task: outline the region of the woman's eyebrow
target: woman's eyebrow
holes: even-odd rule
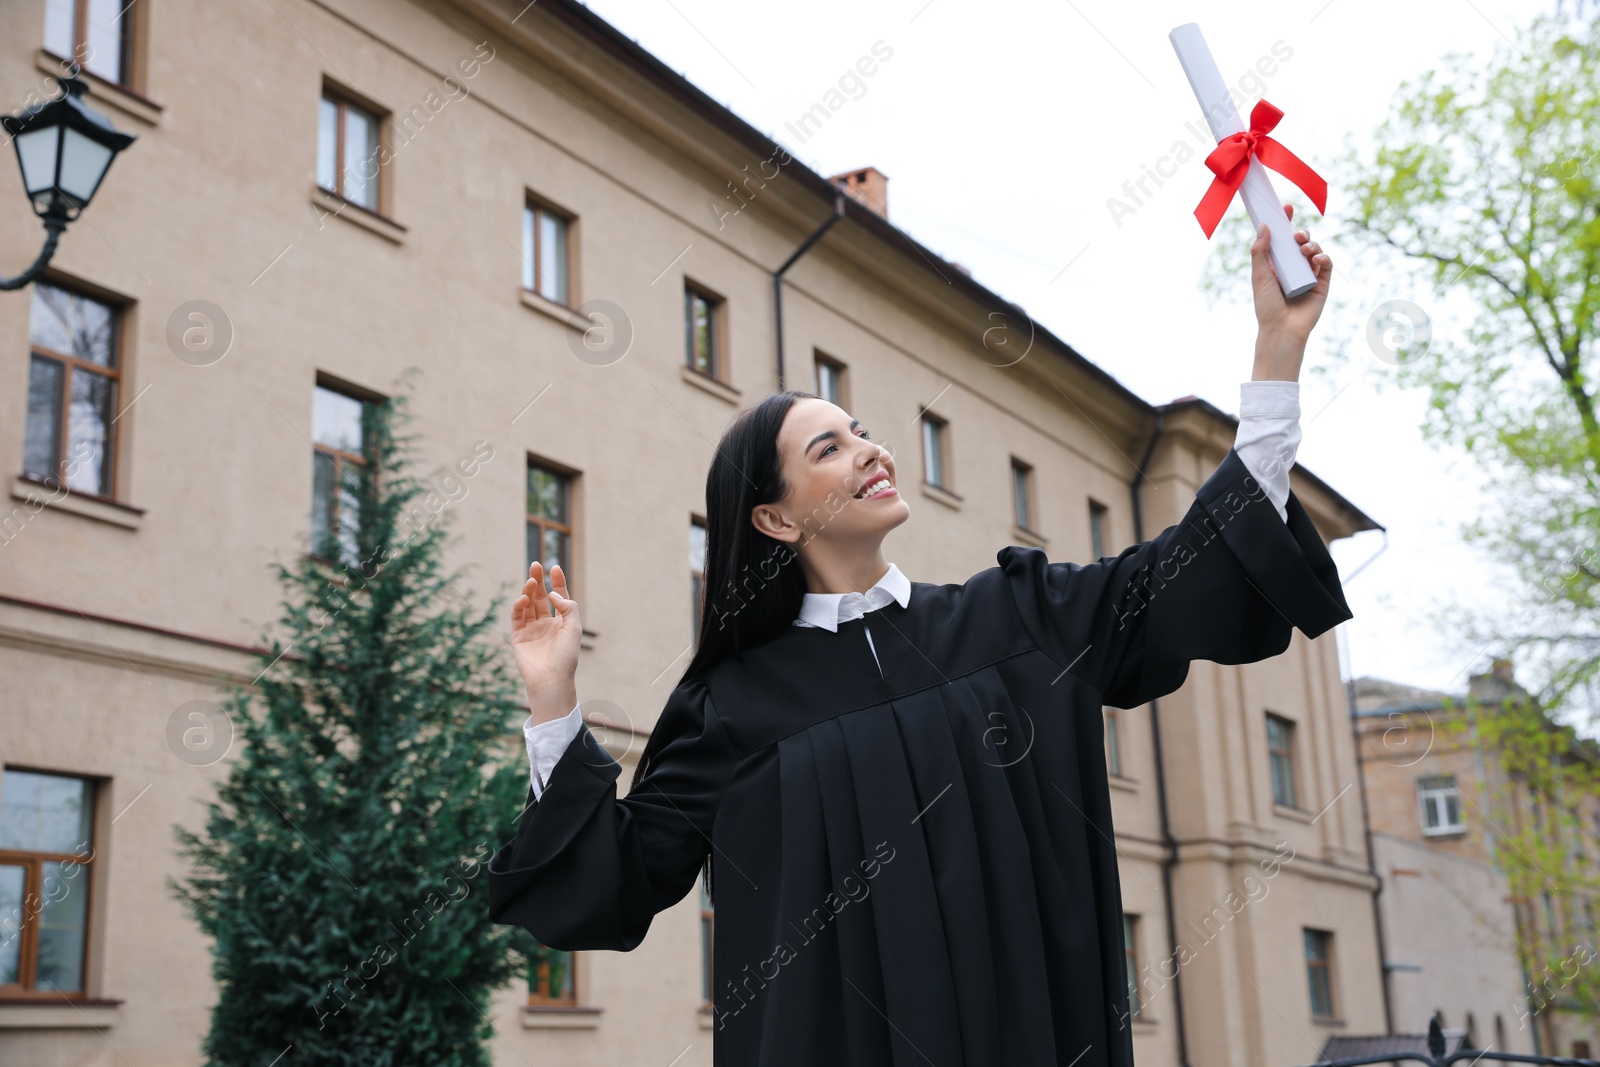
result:
[[[815,445],[824,440],[837,438],[837,431],[831,429],[820,433],[810,440],[803,450],[803,454],[808,454]],[[859,419],[852,419],[849,428],[853,432],[860,424]]]

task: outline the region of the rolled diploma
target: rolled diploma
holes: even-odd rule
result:
[[[1296,296],[1315,287],[1317,279],[1294,237],[1294,225],[1286,218],[1283,205],[1269,177],[1266,167],[1252,154],[1246,176],[1238,192],[1257,231],[1264,221],[1270,229],[1269,256],[1285,298]],[[1197,24],[1191,23],[1174,28],[1169,38],[1205,116],[1213,136],[1218,142],[1234,134],[1246,131],[1247,127],[1230,97],[1228,90]]]

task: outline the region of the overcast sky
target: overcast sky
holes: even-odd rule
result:
[[[1211,246],[1191,213],[1211,180],[1197,135],[1202,116],[1166,35],[1177,24],[1198,22],[1226,81],[1245,91],[1244,113],[1262,95],[1286,113],[1273,135],[1323,175],[1347,142],[1365,155],[1400,83],[1420,76],[1452,49],[1486,59],[1542,7],[1531,0],[1435,0],[1422,4],[1351,0],[1249,0],[1172,2],[908,0],[750,4],[749,0],[593,0],[591,8],[812,168],[827,175],[870,164],[889,175],[889,218],[921,242],[958,263],[1149,401],[1159,403],[1192,393],[1236,414],[1240,383],[1250,377],[1255,326],[1250,304],[1209,303],[1197,285]],[[1460,541],[1459,527],[1484,506],[1469,466],[1422,443],[1422,397],[1396,389],[1363,338],[1365,311],[1397,297],[1431,308],[1430,295],[1363,281],[1374,273],[1345,270],[1332,287],[1356,312],[1318,324],[1301,383],[1304,441],[1296,459],[1388,529],[1342,540],[1333,547],[1355,618],[1341,627],[1345,672],[1458,692],[1491,654],[1445,640],[1427,615],[1455,602],[1505,603],[1507,575]],[[789,128],[877,44],[889,53],[820,131],[803,138]],[[1194,156],[1120,219],[1107,205],[1183,140]],[[1312,378],[1312,364],[1332,364],[1323,345],[1343,346],[1353,357],[1328,381]],[[1243,81],[1261,57],[1272,57],[1270,78]],[[1330,184],[1328,214],[1337,217],[1349,198]],[[1354,267],[1354,256],[1330,244],[1336,265]],[[1453,326],[1440,315],[1432,322],[1436,336],[1451,337]],[[1296,191],[1274,175],[1285,199]]]

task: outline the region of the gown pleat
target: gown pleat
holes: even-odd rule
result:
[[[874,910],[884,872],[901,858],[898,850],[886,853],[891,857],[887,865],[861,867],[861,862],[878,856],[877,842],[865,843],[856,813],[858,803],[851,765],[844,751],[844,738],[835,720],[780,743],[780,754],[800,750],[815,769],[815,787],[822,796],[827,846],[816,862],[842,880],[841,871],[858,874],[867,889],[842,908],[837,921],[841,964],[834,981],[843,1005],[840,1021],[849,1055],[837,1061],[846,1064],[886,1064],[892,1062],[890,1032],[878,1010],[886,1001]]]
[[[917,817],[917,806],[890,705],[882,705],[835,719],[843,742],[843,753],[856,784],[856,810],[862,836],[870,847],[886,840],[895,850],[893,861],[885,865],[874,881],[877,892],[871,900],[880,954],[906,963],[886,973],[883,1001],[874,1005],[892,1031],[891,1049],[895,1066],[925,1065],[933,1050],[941,1050],[946,1059],[959,1064],[960,1039],[954,989],[928,851]]]
[[[1004,1012],[998,1029],[1003,1063],[1043,1067],[1058,1063],[1053,1041],[1020,1040],[1037,1026],[1026,1021],[1048,1018],[1051,1012],[1046,986],[1033,978],[1046,972],[1044,939],[1038,901],[1031,885],[1033,866],[1030,848],[1004,768],[1016,755],[993,740],[997,727],[1023,737],[1016,725],[1002,725],[1007,712],[983,700],[972,676],[939,691],[963,770],[972,821],[985,832],[974,833],[978,851],[977,869],[988,906],[986,916],[990,947],[987,965],[994,984],[996,1002]]]

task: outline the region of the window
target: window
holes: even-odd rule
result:
[[[947,459],[947,422],[931,414],[925,412],[922,418],[922,434],[924,479],[927,483],[944,488],[948,488],[946,477]]]
[[[311,551],[314,556],[358,567],[360,561],[357,534],[360,524],[362,476],[370,470],[371,402],[319,384],[315,387],[313,407],[313,486]]]
[[[1421,808],[1423,833],[1427,835],[1461,832],[1465,829],[1461,816],[1460,794],[1453,774],[1421,778],[1418,782],[1418,791]]]
[[[536,560],[543,564],[546,589],[554,588],[549,572],[554,565],[560,564],[567,581],[568,591],[576,597],[576,583],[571,572],[571,475],[530,461],[527,479],[527,562],[529,566]]]
[[[686,319],[686,356],[688,367],[713,377],[722,377],[721,356],[721,300],[707,292],[686,284],[685,295]]]
[[[577,1006],[575,974],[576,958],[574,953],[557,950],[545,946],[525,932],[524,948],[528,958],[528,1004],[539,1006]]]
[[[846,406],[844,395],[843,381],[845,370],[844,365],[819,352],[815,354],[816,374],[816,395],[842,408]]]
[[[1129,1018],[1139,1018],[1142,1008],[1138,981],[1139,967],[1136,932],[1138,916],[1124,912],[1123,917],[1126,980],[1128,988],[1128,1010]]]
[[[568,244],[569,218],[541,205],[530,203],[524,206],[522,235],[523,287],[545,298],[564,305],[569,303],[568,264]]]
[[[1091,544],[1091,558],[1096,559],[1103,557],[1106,553],[1105,539],[1107,510],[1105,506],[1090,500],[1089,513]]]
[[[6,768],[0,781],[0,995],[28,997],[57,1001],[63,994],[83,996],[86,966],[88,902],[92,875],[93,783],[87,779]]]
[[[352,203],[376,213],[380,211],[379,152],[378,143],[381,118],[375,113],[325,88],[320,106],[317,171],[318,186]]]
[[[1037,529],[1033,524],[1032,488],[1033,480],[1033,467],[1022,461],[1012,457],[1011,464],[1015,524],[1018,528],[1031,531]]]
[[[68,489],[108,497],[115,497],[115,413],[121,380],[121,316],[117,307],[41,281],[33,286],[30,320],[31,353],[24,450],[24,473],[32,478],[65,484]]]
[[[706,524],[696,518],[691,518],[689,545],[690,578],[691,592],[691,639],[697,646],[704,603],[705,561],[707,542]]]
[[[1331,932],[1304,927],[1303,932],[1312,1015],[1319,1018],[1332,1018],[1334,1014],[1333,989],[1331,975]]]
[[[1289,720],[1270,713],[1266,716],[1273,797],[1275,803],[1292,807],[1297,806],[1295,785],[1293,755],[1293,736],[1294,724]]]
[[[1120,741],[1120,719],[1117,709],[1107,706],[1102,708],[1104,717],[1108,772],[1114,776],[1123,776]]]
[[[703,869],[698,880],[701,918],[702,996],[705,1007],[710,1007],[713,998],[714,924],[714,907],[705,886]]]
[[[87,71],[107,81],[131,89],[132,69],[133,4],[120,0],[46,0],[44,47],[61,58],[75,60]]]

